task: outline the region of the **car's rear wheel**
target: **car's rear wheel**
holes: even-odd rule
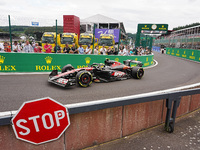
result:
[[[133,67],[131,71],[131,76],[136,79],[141,79],[143,77],[144,73],[144,69],[139,67]]]
[[[81,71],[77,73],[76,78],[77,84],[82,87],[87,87],[91,85],[92,83],[93,78],[91,73],[87,71]]]
[[[71,64],[67,64],[69,65],[65,65],[62,69],[61,72],[63,73],[74,69],[74,68]]]

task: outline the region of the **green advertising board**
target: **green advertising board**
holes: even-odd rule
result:
[[[198,50],[188,49],[172,48],[167,48],[166,50],[166,54],[174,56],[183,58],[195,61],[200,62],[200,51]]]
[[[142,30],[145,31],[154,31],[150,33],[153,34],[166,33],[168,30],[168,24],[138,24],[138,32],[142,32]],[[166,31],[164,32],[161,31]]]
[[[78,68],[87,67],[93,63],[104,63],[105,59],[108,58],[111,60],[122,62],[125,60],[129,59],[141,61],[143,63],[143,67],[147,67],[154,64],[153,63],[154,55],[138,56],[128,56],[108,55],[89,55],[69,54],[52,54],[26,53],[0,53],[0,72],[51,72],[51,71],[56,69],[61,72],[62,67],[68,64],[70,64],[76,68]]]

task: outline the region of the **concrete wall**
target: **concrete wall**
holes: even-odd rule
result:
[[[58,150],[66,148],[68,150],[72,150],[85,148],[93,145],[98,144],[109,141],[126,136],[153,126],[163,123],[165,119],[166,111],[165,100],[158,100],[158,101],[136,104],[111,108],[89,112],[82,113],[70,115],[71,125],[66,131],[58,140],[51,142],[39,145],[35,145],[16,139],[11,125],[5,126],[0,126],[0,141],[1,149],[10,150],[32,150],[30,149],[39,150]],[[180,105],[177,111],[177,116],[180,116],[200,108],[200,94],[195,95],[182,97]],[[164,125],[163,128],[164,131]]]

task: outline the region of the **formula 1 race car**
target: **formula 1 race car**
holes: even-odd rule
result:
[[[107,59],[106,59],[104,63],[94,63],[88,67],[84,68],[74,69],[74,67],[70,64],[67,65],[63,67],[60,74],[58,74],[58,70],[54,70],[50,73],[48,81],[49,82],[56,84],[60,86],[65,87],[75,85],[77,84],[82,87],[86,87],[90,86],[93,81],[96,82],[108,82],[133,78],[137,79],[141,79],[142,78],[144,74],[144,70],[142,67],[143,64],[139,61],[131,60],[127,60],[123,61],[123,64],[119,62]],[[131,67],[131,63],[137,64],[135,65],[137,66]]]

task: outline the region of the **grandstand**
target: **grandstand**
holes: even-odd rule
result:
[[[200,49],[200,25],[196,26],[195,26],[187,28],[174,31],[171,32],[171,34],[165,36],[165,35],[160,36],[155,39],[154,44],[155,46],[159,46],[164,45],[165,47],[178,48],[196,49]]]
[[[6,41],[10,41],[10,34],[6,32],[0,32],[0,41],[4,41],[5,42]],[[20,39],[20,38],[16,36],[13,34],[12,33],[12,37],[13,41],[19,41]]]

